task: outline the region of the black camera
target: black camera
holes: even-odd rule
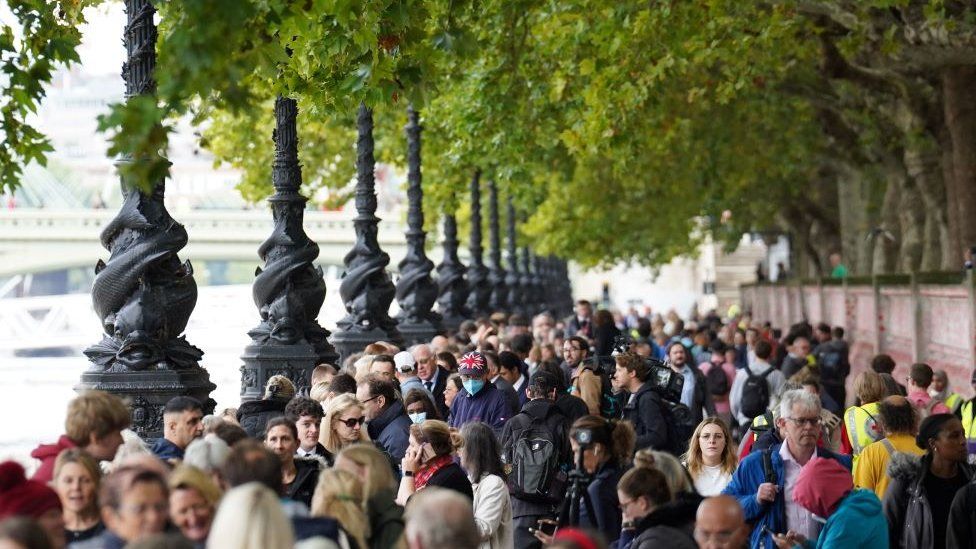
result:
[[[593,441],[593,433],[592,429],[584,428],[582,429],[578,429],[573,433],[573,438],[577,443],[580,447],[584,448],[589,446]]]

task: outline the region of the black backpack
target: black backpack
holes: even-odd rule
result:
[[[547,504],[557,503],[561,500],[567,487],[567,473],[561,469],[562,447],[567,434],[562,426],[564,422],[554,422],[553,428],[546,424],[550,416],[559,411],[551,410],[545,419],[539,419],[530,415],[530,423],[526,428],[518,432],[512,442],[511,449],[503,454],[503,461],[512,467],[507,479],[508,488],[511,495],[524,501]]]
[[[746,371],[748,377],[743,386],[742,394],[740,404],[740,409],[742,414],[751,420],[756,417],[763,414],[768,408],[770,400],[770,390],[767,378],[774,370],[770,367],[762,374],[755,376],[747,366]]]
[[[682,403],[661,398],[662,412],[667,426],[668,438],[666,450],[676,456],[680,456],[687,452],[690,439],[697,425],[690,409]]]
[[[723,396],[728,394],[731,388],[726,374],[721,364],[712,364],[706,375],[706,379],[707,385],[712,395],[717,396]]]

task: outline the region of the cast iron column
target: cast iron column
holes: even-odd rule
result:
[[[164,204],[165,182],[163,178],[147,182],[152,190],[147,193],[140,191],[136,181],[123,177],[121,183],[124,202],[120,211],[101,233],[101,244],[111,253],[108,263],[98,260],[92,292],[93,307],[105,332],[102,341],[84,350],[92,365],[82,375],[77,390],[99,389],[127,398],[132,408],[132,429],[143,438],[154,439],[163,435],[162,410],[167,401],[176,396],[187,395],[199,399],[209,414],[216,403],[208,396],[215,386],[199,363],[204,353],[181,336],[196,303],[197,291],[191,263],[179,261],[178,252],[189,242],[186,230],[171,217]],[[157,31],[153,19],[155,10],[150,0],[126,0],[127,20],[124,39],[127,55],[122,72],[126,87],[125,99],[141,95],[155,95],[154,72]],[[118,167],[135,162],[146,162],[150,159],[124,156],[115,161]]]
[[[396,295],[401,311],[397,319],[406,344],[427,343],[442,330],[440,314],[431,311],[438,295],[438,286],[430,277],[435,265],[425,254],[426,234],[423,229],[424,219],[422,204],[423,197],[421,171],[421,135],[422,127],[419,122],[419,116],[412,106],[408,106],[408,122],[405,128],[408,144],[408,210],[407,217],[408,229],[406,233],[407,246],[405,258],[398,264],[400,275],[396,287]]]
[[[375,215],[377,207],[374,172],[375,167],[372,110],[361,103],[357,117],[358,136],[357,145],[357,180],[355,194],[357,216],[354,220],[356,241],[352,249],[344,258],[345,267],[340,286],[340,294],[347,312],[346,316],[337,323],[339,329],[332,335],[332,342],[340,352],[340,360],[362,350],[370,343],[383,340],[402,346],[402,337],[398,330],[396,321],[389,316],[389,307],[395,295],[396,290],[386,270],[390,260],[388,254],[381,251],[377,238],[379,218]]]
[[[480,170],[475,170],[470,185],[471,211],[471,221],[469,250],[471,258],[469,262],[468,275],[468,287],[470,292],[468,297],[467,306],[471,316],[476,318],[486,316],[491,313],[490,306],[491,288],[488,278],[488,271],[483,262],[482,233],[482,220],[480,198]]]
[[[525,302],[526,295],[521,285],[521,277],[519,271],[517,252],[515,211],[511,196],[507,198],[507,227],[508,231],[507,248],[507,256],[508,270],[506,274],[505,283],[509,290],[507,312],[525,314]]]
[[[497,187],[493,179],[489,183],[489,221],[490,243],[489,257],[490,259],[488,279],[491,290],[489,301],[489,308],[491,313],[498,312],[508,312],[508,297],[509,292],[506,284],[506,273],[502,265],[502,257],[500,237],[500,226]]]
[[[468,283],[465,274],[467,270],[458,257],[458,249],[457,224],[454,214],[445,214],[443,226],[444,235],[443,248],[443,261],[437,266],[439,290],[438,305],[442,316],[444,328],[449,331],[456,331],[461,323],[471,316],[466,304],[469,293]]]
[[[524,305],[523,312],[531,322],[531,317],[540,312],[538,298],[539,296],[537,288],[534,283],[534,276],[531,269],[532,258],[528,245],[522,247],[522,254],[521,259],[522,265],[520,283],[520,287],[522,288]]]
[[[325,298],[326,288],[321,267],[313,264],[319,253],[319,246],[310,240],[303,228],[303,214],[307,199],[299,193],[302,181],[301,167],[297,155],[297,100],[279,96],[275,103],[275,129],[272,135],[276,150],[272,176],[275,193],[269,199],[274,221],[274,230],[257,252],[265,267],[257,269],[252,294],[261,318],[260,324],[249,332],[253,342],[245,348],[241,370],[241,400],[261,399],[268,377],[279,374],[284,375],[294,382],[300,391],[309,389],[311,372],[318,363],[335,363],[339,357],[328,341],[329,332],[319,325],[317,318]]]

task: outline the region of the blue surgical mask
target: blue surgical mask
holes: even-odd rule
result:
[[[468,380],[462,381],[462,385],[469,395],[473,396],[477,394],[485,385],[485,381],[481,379],[470,379]]]
[[[417,413],[409,414],[408,415],[413,424],[419,424],[423,423],[426,419],[426,412],[421,412]]]

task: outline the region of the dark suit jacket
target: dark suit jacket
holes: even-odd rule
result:
[[[441,420],[447,421],[450,410],[445,403],[444,393],[446,386],[446,380],[451,373],[441,369],[437,373],[435,382],[432,387],[431,392],[434,398],[434,403],[441,416]],[[421,382],[424,383],[424,387],[426,387],[426,381],[421,378]]]
[[[512,417],[517,414],[518,414],[521,409],[521,403],[518,395],[510,383],[500,376],[498,376],[493,382],[497,389],[501,390],[505,396],[508,405],[512,412],[508,417]]]

